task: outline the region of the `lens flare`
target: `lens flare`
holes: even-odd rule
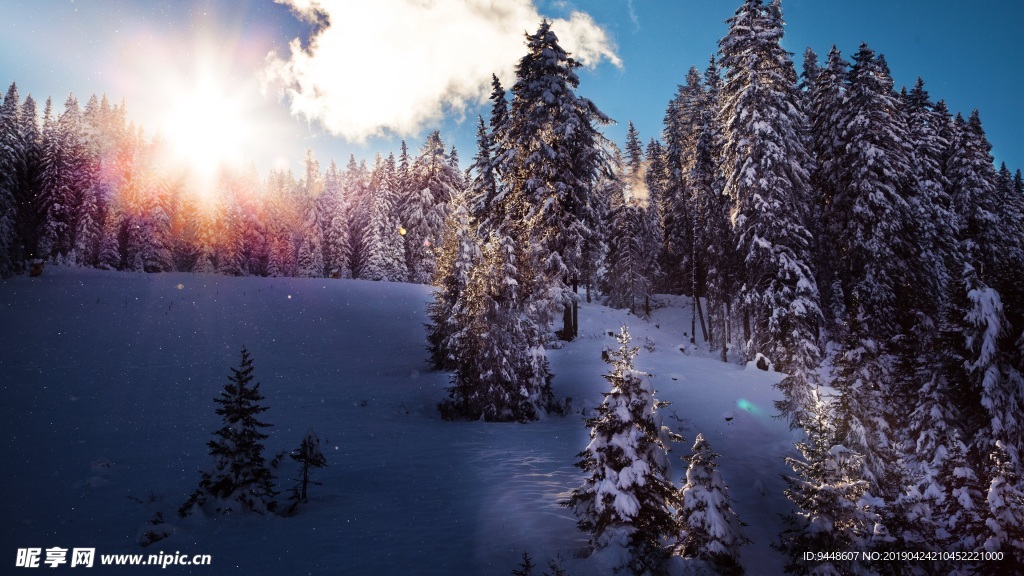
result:
[[[761,411],[757,406],[745,399],[741,398],[736,402],[737,407],[741,409],[745,410],[754,415],[759,415]]]

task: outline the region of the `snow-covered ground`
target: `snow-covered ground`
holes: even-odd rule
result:
[[[5,428],[0,477],[0,541],[3,545],[0,573],[12,573],[19,548],[95,548],[98,554],[211,554],[211,567],[168,566],[175,574],[509,574],[526,550],[541,567],[558,555],[572,575],[595,572],[580,555],[587,545],[570,512],[557,505],[583,478],[573,462],[589,440],[580,412],[600,404],[606,385],[600,353],[621,325],[628,324],[638,346],[650,341],[654,351],[641,350],[636,367],[652,373],[658,399],[672,401],[667,422],[685,436],[673,454],[686,455],[699,431],[721,455],[720,467],[752,543],[741,550],[748,574],[781,574],[783,559],[768,548],[782,527],[778,514],[790,509],[783,493],[784,455],[792,453],[793,434],[771,415],[778,375],[719,361],[704,349],[682,352],[690,322],[688,298],[660,296],[651,322],[592,303],[580,309],[580,339],[550,353],[556,396],[572,396],[575,414],[523,425],[441,421],[434,405],[445,397],[448,375],[428,370],[423,323],[429,287],[347,280],[234,278],[207,275],[114,273],[87,269],[50,268],[39,278],[17,277],[0,283],[0,421]],[[267,455],[298,447],[308,427],[319,432],[329,468],[315,471],[309,504],[295,517],[238,516],[182,521],[175,515],[209,462],[206,444],[220,425],[214,402],[245,345],[251,352],[270,424]],[[142,549],[137,536],[157,511],[174,527],[173,536]],[[283,500],[298,467],[288,459],[277,472]],[[151,572],[155,567],[96,568],[88,574]],[[676,457],[673,475],[681,479],[686,467]]]

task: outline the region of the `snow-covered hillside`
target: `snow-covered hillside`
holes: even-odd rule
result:
[[[6,428],[0,479],[0,533],[7,574],[18,548],[93,548],[100,554],[211,554],[211,567],[168,566],[174,574],[509,574],[526,550],[541,565],[559,555],[570,574],[590,574],[594,568],[578,556],[587,544],[570,512],[557,505],[583,478],[573,462],[589,440],[580,413],[600,404],[606,386],[601,347],[616,345],[612,334],[627,323],[638,345],[650,344],[637,358],[637,368],[653,373],[658,398],[672,402],[667,422],[686,437],[673,454],[686,455],[699,431],[721,455],[720,467],[752,542],[741,551],[748,574],[780,574],[783,559],[768,548],[782,527],[778,515],[789,509],[781,478],[794,439],[785,424],[772,418],[777,374],[720,362],[702,350],[679,350],[688,342],[689,310],[686,298],[661,297],[651,322],[594,304],[580,308],[580,339],[550,353],[556,395],[573,397],[574,414],[525,425],[441,421],[434,405],[445,397],[448,376],[427,369],[424,328],[428,286],[345,280],[233,278],[213,275],[112,273],[84,269],[48,268],[40,278],[16,277],[0,284],[0,420]],[[295,517],[232,516],[182,522],[175,513],[196,485],[209,459],[206,444],[220,424],[212,399],[220,392],[244,345],[251,351],[268,412],[267,456],[298,447],[308,427],[319,432],[329,467],[315,472],[308,505]],[[162,512],[175,534],[144,549],[135,540],[155,512]],[[282,500],[298,469],[289,459],[277,471]],[[672,474],[678,481],[686,468],[676,457]],[[90,573],[129,573],[97,566]]]

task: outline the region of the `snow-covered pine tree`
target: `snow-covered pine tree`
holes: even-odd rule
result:
[[[970,304],[965,320],[968,327],[966,345],[970,355],[965,365],[970,387],[979,393],[980,404],[986,414],[974,440],[974,447],[982,454],[994,454],[997,444],[1002,445],[1003,457],[1018,475],[1022,469],[1020,450],[1024,443],[1024,377],[1020,360],[1020,351],[1011,347],[1007,333],[1009,326],[999,292],[979,282],[969,271],[967,278],[968,299]]]
[[[986,528],[984,518],[987,512],[985,504],[985,487],[976,469],[969,461],[970,457],[969,450],[958,430],[954,427],[948,446],[949,451],[946,464],[942,472],[947,473],[949,496],[937,503],[938,537],[941,550],[964,551],[973,551],[982,550],[989,533]]]
[[[787,484],[786,495],[797,507],[797,511],[784,517],[786,528],[772,547],[789,557],[785,569],[788,574],[832,576],[843,574],[871,574],[868,565],[858,557],[850,562],[808,562],[802,557],[807,550],[840,550],[854,552],[867,551],[875,520],[875,514],[863,499],[869,484],[861,478],[862,456],[839,443],[830,399],[821,398],[816,388],[809,397],[803,424],[807,439],[795,445],[802,457],[785,459],[796,475],[784,478]]]
[[[450,336],[447,346],[456,363],[449,394],[450,398],[439,405],[443,418],[494,421],[535,421],[542,412],[552,407],[551,376],[542,348],[536,345],[539,335],[536,326],[525,312],[519,280],[529,271],[520,269],[513,240],[493,233],[482,249],[481,260],[471,271],[462,296],[462,305],[456,311],[458,332]]]
[[[340,278],[351,278],[351,242],[349,224],[347,218],[347,205],[349,200],[345,195],[343,176],[336,164],[332,159],[324,178],[324,192],[322,206],[322,224],[325,224],[324,239],[325,266],[328,273],[335,274]]]
[[[694,279],[700,281],[696,291],[708,300],[708,339],[712,348],[720,347],[722,361],[728,361],[728,349],[730,345],[732,305],[739,290],[737,282],[742,275],[743,265],[737,250],[737,243],[730,220],[731,201],[723,192],[724,183],[718,164],[723,143],[722,130],[717,117],[721,88],[719,66],[715,56],[711,56],[708,66],[704,73],[704,92],[700,106],[700,130],[695,145],[695,158],[687,179],[695,198],[695,240],[702,262],[703,278],[694,274]]]
[[[958,253],[954,218],[952,214],[952,199],[948,193],[950,184],[944,173],[943,156],[951,144],[943,138],[939,129],[944,119],[934,110],[935,106],[924,87],[924,81],[920,77],[903,99],[908,130],[908,143],[912,148],[912,164],[914,171],[912,185],[914,189],[910,202],[918,232],[916,244],[920,249],[925,268],[932,272],[922,278],[930,283],[920,287],[914,304],[921,312],[914,328],[934,334],[948,304],[947,289],[955,274],[951,268]],[[920,349],[937,348],[927,342],[922,342]],[[919,340],[927,335],[920,335]]]
[[[96,174],[83,128],[81,110],[75,97],[69,94],[65,104],[65,109],[57,121],[49,126],[44,135],[44,194],[48,200],[42,243],[46,257],[63,259],[75,248],[83,198],[94,186]]]
[[[122,263],[118,240],[120,225],[119,215],[112,213],[106,219],[99,252],[97,267],[101,269],[116,270],[120,268]],[[197,261],[192,271],[199,272],[211,272],[212,270],[202,268],[204,264],[208,265],[209,261],[208,256],[204,259],[204,254],[201,250],[197,255]]]
[[[685,85],[679,85],[677,95],[670,101],[665,114],[663,134],[664,143],[666,179],[662,197],[662,226],[664,237],[664,246],[659,264],[662,271],[666,291],[670,293],[692,293],[692,279],[695,265],[693,261],[694,249],[694,196],[688,186],[687,178],[696,157],[695,146],[700,128],[703,91],[701,74],[696,67],[691,67],[688,72]]]
[[[579,529],[588,534],[594,552],[629,549],[628,567],[636,574],[663,572],[669,540],[679,535],[679,526],[672,513],[678,505],[679,494],[669,477],[668,443],[682,439],[662,425],[659,410],[665,404],[655,399],[648,374],[636,370],[632,362],[640,348],[631,346],[629,330],[623,325],[617,337],[619,350],[610,352],[606,361],[612,366],[604,377],[611,386],[596,416],[587,420],[591,439],[576,465],[587,475],[582,486],[574,490],[570,498],[561,504],[575,512]]]
[[[659,293],[667,293],[671,292],[670,282],[664,270],[664,261],[667,242],[666,224],[668,219],[669,173],[665,150],[659,141],[652,138],[645,149],[647,164],[645,175],[645,182],[658,219],[658,226],[661,233],[661,244],[658,249],[659,255],[659,273],[655,281],[655,291]]]
[[[485,234],[492,226],[491,220],[492,214],[497,213],[493,205],[497,201],[498,185],[495,163],[492,155],[494,146],[493,137],[489,131],[482,117],[478,117],[477,142],[477,151],[473,163],[470,167],[472,178],[467,189],[467,208]]]
[[[21,256],[15,253],[21,251],[16,249],[17,236],[18,206],[15,190],[17,184],[15,170],[24,147],[20,132],[22,111],[16,84],[12,82],[0,107],[0,278],[11,277],[20,266]]]
[[[409,275],[409,281],[426,284],[431,282],[436,272],[436,246],[441,240],[449,202],[462,190],[463,182],[461,174],[457,168],[453,168],[445,153],[445,147],[438,130],[428,136],[421,153],[412,166],[408,194],[401,208],[401,223],[405,229],[406,265]]]
[[[18,129],[18,138],[12,151],[14,155],[14,178],[12,192],[16,206],[16,235],[14,261],[15,269],[22,270],[27,261],[38,257],[38,245],[45,205],[42,184],[43,162],[42,136],[40,131],[35,99],[27,95],[21,108],[21,123]]]
[[[720,575],[738,575],[744,572],[738,560],[739,548],[750,541],[741,530],[744,524],[732,508],[727,486],[717,468],[717,455],[702,434],[698,434],[692,449],[693,454],[687,459],[689,463],[686,475],[686,483],[680,490],[681,505],[677,512],[678,520],[682,534],[678,545],[680,554],[687,557],[694,557],[709,563]]]
[[[829,236],[851,239],[834,257],[834,269],[843,295],[846,318],[836,351],[833,387],[840,392],[838,407],[839,432],[844,446],[864,456],[864,478],[870,482],[869,493],[890,502],[895,501],[905,486],[912,483],[900,477],[898,446],[906,441],[904,424],[898,416],[912,412],[921,381],[914,374],[914,362],[907,362],[909,345],[904,335],[923,313],[916,291],[929,285],[916,244],[918,229],[909,200],[915,196],[907,125],[884,60],[862,43],[849,74],[848,90],[838,121],[841,143],[847,152],[835,161],[833,192],[823,216]],[[894,517],[886,511],[881,516]]]
[[[300,277],[307,278],[317,278],[323,276],[323,254],[319,243],[313,238],[307,237],[302,239],[298,255],[298,273]]]
[[[324,276],[325,266],[323,248],[323,231],[324,227],[320,220],[322,214],[319,206],[324,184],[319,168],[319,163],[315,158],[311,149],[307,149],[304,160],[305,174],[301,185],[298,189],[299,193],[295,200],[302,212],[301,228],[297,231],[300,244],[299,252],[298,273],[300,277],[313,278],[320,278]]]
[[[821,316],[817,285],[811,269],[811,236],[806,226],[812,194],[807,168],[814,165],[802,138],[807,124],[796,90],[796,74],[788,53],[780,45],[783,33],[781,8],[777,0],[766,6],[759,0],[747,0],[728,21],[731,29],[720,42],[721,64],[725,71],[718,116],[723,129],[723,162],[724,190],[734,201],[733,221],[739,237],[738,245],[746,266],[740,298],[750,329],[747,353],[749,359],[761,352],[789,376],[778,385],[784,397],[777,407],[794,426],[799,424],[803,407],[807,406],[820,356],[816,330]]]
[[[323,247],[325,270],[330,276],[336,274],[341,278],[347,278],[351,276],[349,231],[345,217],[345,204],[347,200],[343,195],[342,184],[342,177],[335,162],[332,160],[324,176],[323,183],[323,192],[318,202],[318,220],[321,225],[323,233]]]
[[[181,272],[193,272],[199,255],[200,212],[198,195],[190,192],[185,192],[177,195],[175,206],[169,228],[169,237],[172,269]],[[101,237],[101,253],[106,239]]]
[[[1000,551],[1004,553],[1004,561],[1011,565],[1024,566],[1024,490],[1017,468],[1010,460],[1008,453],[1011,449],[1001,441],[997,441],[989,457],[990,482],[986,497],[988,507],[986,522],[989,533],[983,545],[985,550],[991,552]],[[1018,450],[1020,446],[1011,448]]]
[[[963,282],[953,296],[955,302],[952,326],[962,335],[963,378],[957,399],[965,420],[966,462],[976,474],[972,488],[982,491],[997,486],[1011,488],[997,479],[1015,476],[1016,490],[1022,491],[1024,471],[1020,451],[1024,441],[1024,392],[1024,292],[1021,272],[1024,268],[1019,223],[1011,221],[1015,209],[1002,194],[979,116],[976,110],[966,122],[958,115],[953,126],[954,147],[946,166],[953,202],[959,217],[958,236],[964,267]],[[967,529],[975,537],[972,550],[981,550],[990,538],[1000,539],[1000,533],[1022,529],[1012,526],[1013,513],[986,507],[981,515],[987,525],[984,529]],[[1020,549],[1012,546],[1004,549],[1021,559]],[[1011,511],[1015,505],[1011,496],[1007,501]],[[969,491],[973,502],[978,503],[973,491]],[[1011,526],[1002,524],[1009,519]]]
[[[402,235],[396,210],[397,198],[395,193],[396,179],[396,168],[393,154],[385,160],[378,156],[374,171],[375,188],[373,193],[372,208],[366,227],[364,242],[364,263],[360,271],[360,278],[381,281],[402,282],[408,279],[405,253],[406,237]]]
[[[343,184],[345,195],[348,200],[346,207],[346,219],[349,225],[350,259],[353,279],[363,277],[363,269],[366,265],[368,254],[367,245],[369,234],[368,222],[373,208],[374,198],[371,188],[371,176],[364,162],[358,163],[353,155],[350,155],[343,178]]]
[[[260,404],[265,399],[259,390],[260,383],[252,384],[254,370],[251,355],[243,346],[239,368],[231,368],[232,375],[219,396],[213,400],[220,406],[214,411],[223,418],[223,426],[214,433],[215,439],[207,443],[214,461],[211,469],[202,472],[198,488],[179,510],[179,515],[184,518],[199,509],[224,514],[249,511],[258,513],[273,512],[275,504],[272,500],[276,493],[273,486],[273,476],[264,459],[264,440],[269,436],[260,430],[272,425],[259,420],[259,416],[269,408]]]
[[[804,97],[805,109],[809,123],[808,149],[816,161],[811,177],[811,183],[818,195],[815,208],[819,216],[811,231],[816,233],[816,238],[826,238],[832,233],[823,217],[823,213],[836,195],[839,179],[839,172],[845,151],[842,136],[843,127],[840,117],[846,99],[849,63],[844,60],[836,46],[831,47],[825,67],[819,67],[816,61],[805,62],[805,70],[809,70],[802,80],[807,89]],[[818,283],[823,289],[821,296],[823,314],[834,337],[842,329],[845,318],[845,305],[842,284],[837,277],[835,243],[820,241],[815,243],[815,255]],[[816,58],[811,51],[808,58]]]
[[[939,517],[939,507],[950,497],[948,479],[951,472],[947,467],[954,428],[957,420],[954,406],[949,396],[948,383],[944,374],[937,372],[920,389],[920,398],[908,424],[908,433],[913,449],[913,458],[908,458],[907,485],[899,497],[905,510],[906,525],[890,527],[892,534],[901,540],[904,546],[929,550],[941,550],[948,537],[945,527],[945,519]]]
[[[469,206],[471,214],[479,227],[482,236],[486,236],[493,230],[511,230],[511,223],[507,220],[512,212],[509,205],[508,188],[502,181],[502,173],[505,162],[508,161],[509,144],[507,139],[508,121],[508,104],[505,91],[496,75],[492,75],[491,113],[487,126],[483,126],[482,116],[478,128],[477,153],[474,157],[474,162],[470,169],[475,176],[471,186],[473,192]]]
[[[637,314],[649,315],[650,309],[649,298],[653,291],[653,282],[658,273],[658,254],[661,242],[661,235],[658,225],[656,211],[650,202],[649,195],[644,178],[644,164],[643,155],[636,132],[631,123],[627,143],[627,162],[624,167],[616,158],[617,172],[611,210],[604,292],[608,306],[628,309]]]
[[[963,358],[953,360],[962,344],[949,342],[949,336],[962,319],[949,323],[952,311],[951,286],[955,291],[953,271],[962,266],[948,181],[944,174],[943,158],[950,144],[942,136],[940,128],[945,120],[935,109],[919,77],[913,89],[902,97],[914,170],[908,202],[917,228],[916,241],[921,250],[920,257],[928,273],[920,277],[925,284],[912,293],[913,322],[903,328],[899,348],[900,356],[896,372],[903,381],[898,387],[906,398],[899,403],[913,408],[911,424],[903,433],[901,447],[910,477],[905,481],[906,486],[897,498],[897,506],[905,508],[905,513],[895,515],[896,525],[891,527],[895,536],[902,534],[903,546],[927,546],[941,550],[933,525],[943,521],[935,517],[936,503],[947,496],[946,480],[936,472],[942,468],[948,449],[948,427],[962,420],[952,415],[960,412],[949,391],[952,382],[962,382],[960,375],[950,375],[950,366],[963,363]]]
[[[434,299],[428,306],[428,315],[431,321],[427,326],[428,349],[433,367],[442,370],[454,370],[458,363],[455,353],[463,346],[458,340],[466,334],[462,322],[468,318],[466,314],[471,304],[466,301],[466,292],[472,271],[482,258],[479,238],[466,205],[465,195],[461,194],[452,201],[454,207],[447,223],[437,259],[437,274],[433,284],[439,289],[434,292]]]
[[[512,89],[513,96],[502,140],[501,176],[508,187],[507,207],[512,211],[501,219],[507,223],[520,223],[507,231],[517,242],[534,246],[531,257],[542,283],[530,298],[545,300],[564,309],[561,337],[571,341],[578,332],[575,292],[582,277],[584,247],[593,234],[596,216],[591,196],[593,183],[607,164],[601,144],[603,138],[595,126],[611,121],[590,101],[575,94],[580,81],[574,70],[580,65],[561,47],[549,21],[544,19],[536,33],[526,35],[527,52],[516,65],[516,82]]]

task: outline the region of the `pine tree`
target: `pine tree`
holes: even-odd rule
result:
[[[682,534],[679,544],[680,555],[698,558],[712,565],[719,574],[743,574],[743,569],[738,560],[738,548],[750,541],[744,535],[742,529],[743,524],[732,507],[727,487],[717,469],[718,454],[712,451],[709,444],[702,434],[697,434],[686,474],[686,483],[680,491],[681,506],[677,512]]]
[[[694,233],[695,211],[693,191],[689,187],[688,177],[694,163],[696,143],[701,125],[701,104],[704,94],[701,75],[697,67],[691,67],[687,75],[686,84],[679,86],[677,94],[669,104],[665,116],[663,136],[664,140],[665,181],[663,193],[661,197],[664,239],[660,265],[664,279],[664,287],[670,293],[692,293],[692,279],[697,266],[694,260]]]
[[[441,240],[449,203],[462,190],[463,182],[458,168],[451,165],[450,158],[446,159],[445,148],[439,132],[435,131],[428,136],[421,153],[411,168],[410,185],[404,204],[400,207],[401,221],[405,230],[406,264],[411,282],[428,284],[432,281],[436,272],[436,246]]]
[[[271,426],[257,418],[269,408],[260,404],[264,398],[259,389],[260,383],[253,384],[253,368],[252,359],[247,349],[242,347],[240,367],[231,369],[232,374],[220,395],[213,400],[220,406],[214,411],[223,418],[224,426],[214,433],[215,439],[209,442],[210,454],[214,459],[212,469],[202,472],[198,488],[179,510],[179,516],[186,517],[198,508],[222,514],[238,512],[273,512],[275,505],[274,500],[273,476],[264,459],[262,442],[269,436],[259,430]]]
[[[21,269],[26,261],[39,257],[38,245],[42,226],[42,219],[45,212],[45,197],[43,193],[43,157],[42,138],[35,102],[30,94],[25,98],[21,112],[21,124],[18,128],[18,139],[14,149],[14,186],[12,190],[16,204],[16,251],[14,256],[16,268]]]
[[[849,562],[809,562],[803,559],[803,553],[809,550],[867,551],[876,516],[864,499],[869,484],[860,477],[862,456],[842,445],[833,422],[834,415],[828,399],[822,399],[814,389],[803,423],[807,437],[795,445],[802,457],[785,459],[797,475],[785,478],[787,484],[786,495],[797,507],[797,511],[785,517],[786,528],[772,547],[788,556],[789,560],[785,568],[787,573],[837,576],[841,574],[869,574],[869,569],[859,557]]]
[[[818,223],[812,230],[817,238],[826,238],[833,232],[825,218],[839,186],[839,172],[845,153],[842,131],[844,127],[841,117],[848,91],[848,73],[849,63],[843,59],[839,50],[832,45],[825,67],[818,67],[816,63],[807,63],[805,67],[814,70],[812,77],[805,75],[804,80],[807,91],[804,98],[810,129],[808,150],[816,160],[811,180],[813,188],[818,192],[818,199],[815,205]],[[824,287],[821,296],[823,313],[831,332],[841,331],[845,315],[844,287],[837,277],[837,271],[834,265],[838,258],[834,243],[817,241],[815,249],[819,286]]]
[[[454,208],[445,229],[445,233],[437,259],[438,269],[434,284],[439,289],[434,292],[434,300],[428,306],[428,315],[431,321],[427,328],[428,349],[433,367],[442,370],[454,370],[458,365],[456,353],[463,345],[460,340],[466,334],[464,325],[471,303],[467,301],[467,289],[472,271],[482,260],[480,240],[465,204],[464,196],[460,195],[453,202]]]
[[[585,246],[593,235],[596,215],[590,192],[592,185],[606,164],[601,145],[602,137],[594,125],[610,122],[592,102],[575,94],[580,81],[574,70],[580,66],[559,44],[550,22],[544,20],[535,34],[526,35],[528,52],[516,65],[516,81],[506,126],[503,131],[501,175],[508,187],[506,206],[510,211],[500,219],[516,228],[503,231],[518,241],[535,245],[532,257],[543,284],[533,296],[564,309],[561,337],[572,340],[578,331],[576,316],[576,291],[585,267],[582,261]]]
[[[14,274],[20,257],[16,255],[16,251],[18,212],[18,204],[15,191],[16,185],[15,171],[19,153],[24,148],[20,136],[21,115],[22,111],[16,84],[12,82],[0,108],[0,278],[6,278]]]
[[[408,277],[405,254],[406,238],[401,233],[401,227],[398,223],[397,205],[394,156],[392,154],[386,161],[378,157],[374,172],[376,183],[373,199],[372,208],[366,228],[364,250],[364,263],[360,271],[360,277],[372,280],[398,282],[406,281]]]
[[[984,487],[976,469],[969,461],[969,450],[963,441],[958,430],[954,429],[949,447],[948,460],[945,471],[948,471],[949,496],[938,503],[938,512],[937,516],[940,522],[939,542],[942,550],[969,551],[981,550],[988,536],[984,521],[986,513]]]
[[[943,506],[951,496],[950,480],[953,476],[950,457],[955,451],[954,445],[959,443],[957,426],[958,416],[949,387],[947,375],[938,370],[920,389],[920,399],[908,425],[910,438],[913,443],[913,455],[907,459],[911,467],[908,476],[910,483],[902,496],[907,501],[906,526],[896,528],[895,532],[910,546],[936,550],[948,549],[950,534],[947,529],[948,519],[942,515]]]
[[[739,291],[738,282],[742,276],[743,264],[737,249],[737,243],[730,219],[731,203],[728,195],[723,194],[724,183],[719,165],[723,143],[723,132],[716,113],[720,105],[721,82],[719,64],[713,55],[704,74],[705,91],[700,106],[699,134],[695,143],[695,158],[687,178],[695,199],[695,239],[703,253],[703,287],[694,290],[707,297],[708,307],[708,338],[712,347],[720,346],[722,362],[728,361],[728,351],[731,341],[732,306]]]
[[[327,461],[320,449],[320,438],[313,429],[308,429],[299,447],[288,454],[293,459],[301,465],[301,478],[296,479],[297,484],[293,491],[293,497],[296,503],[308,501],[308,484],[320,485],[321,484],[310,480],[310,469],[315,468],[322,468],[327,466]]]
[[[517,568],[512,570],[512,576],[533,576],[533,568],[537,567],[532,561],[532,559],[527,552],[523,552],[522,557],[522,561]]]
[[[986,497],[988,508],[986,526],[989,530],[989,534],[983,545],[985,550],[991,552],[1002,551],[1005,555],[1003,561],[1020,566],[1024,565],[1024,488],[1020,481],[1020,475],[1008,456],[1009,447],[998,440],[990,456],[991,479]]]
[[[496,164],[493,158],[494,138],[488,129],[482,117],[478,117],[477,151],[470,169],[472,176],[468,188],[468,208],[482,230],[488,231],[493,227],[490,221],[491,215],[499,212],[494,205],[498,200],[498,183],[496,169]]]
[[[341,278],[351,278],[352,274],[351,265],[351,255],[352,249],[349,223],[347,219],[347,207],[349,200],[345,194],[343,176],[338,169],[336,164],[332,161],[325,176],[325,196],[330,198],[329,208],[324,211],[328,224],[324,237],[325,245],[325,261],[328,271],[335,273]]]
[[[613,365],[604,377],[611,386],[596,416],[587,420],[591,440],[577,464],[588,476],[563,505],[576,512],[578,529],[588,534],[594,552],[613,546],[628,548],[632,558],[628,566],[638,575],[648,571],[660,573],[667,554],[666,541],[678,534],[678,525],[671,512],[678,504],[678,493],[669,478],[668,443],[682,439],[662,425],[659,410],[665,404],[656,400],[647,374],[634,370],[633,361],[639,349],[631,346],[629,330],[624,325],[618,335],[619,349],[609,353],[607,363]]]
[[[658,250],[661,241],[656,212],[651,204],[643,173],[643,154],[634,128],[627,140],[628,165],[620,167],[615,178],[616,183],[610,218],[609,251],[606,260],[605,293],[607,305],[614,307],[626,308],[635,313],[649,314],[650,308],[649,300],[658,271]]]
[[[471,271],[462,295],[463,305],[453,311],[456,316],[458,331],[449,336],[446,347],[456,362],[448,399],[439,406],[444,418],[492,421],[535,421],[542,412],[552,408],[551,376],[543,348],[534,344],[538,339],[535,325],[523,312],[523,303],[518,280],[522,275],[511,238],[492,234],[482,249],[481,260]]]
[[[44,127],[44,167],[43,178],[44,194],[47,201],[41,245],[42,256],[63,259],[76,247],[83,201],[90,194],[95,182],[95,166],[89,153],[89,145],[84,131],[80,108],[76,98],[70,93],[65,103],[65,109],[56,122]],[[89,230],[96,226],[91,217],[92,202],[86,204],[86,217]]]
[[[747,0],[729,20],[730,32],[719,42],[726,79],[721,91],[719,118],[724,130],[723,161],[724,191],[734,200],[733,220],[746,269],[740,296],[745,318],[749,319],[748,360],[758,352],[768,357],[779,370],[790,374],[779,386],[785,399],[777,406],[794,426],[799,424],[820,358],[816,332],[821,315],[817,285],[810,266],[812,238],[806,224],[812,195],[807,168],[813,163],[802,142],[807,123],[796,94],[796,74],[788,54],[780,45],[783,32],[781,9],[777,1],[765,7],[760,0]]]
[[[348,200],[346,207],[346,220],[349,226],[350,258],[353,278],[365,277],[363,270],[367,262],[368,254],[367,246],[369,235],[368,221],[373,210],[375,198],[371,188],[370,175],[365,163],[357,163],[354,155],[350,155],[343,178],[345,193]]]
[[[300,277],[309,278],[316,278],[324,276],[322,272],[324,267],[323,254],[319,243],[313,238],[306,237],[302,241],[298,255],[298,272]]]
[[[982,453],[993,453],[997,445],[1003,445],[1003,455],[1013,470],[1020,471],[1022,467],[1019,451],[1024,444],[1024,380],[1020,360],[1020,351],[1008,346],[1007,330],[1008,324],[1000,294],[992,288],[980,283],[968,272],[968,298],[970,305],[965,320],[968,327],[966,345],[970,355],[965,366],[971,388],[978,391],[980,403],[985,412],[985,420],[974,441],[975,447]]]

